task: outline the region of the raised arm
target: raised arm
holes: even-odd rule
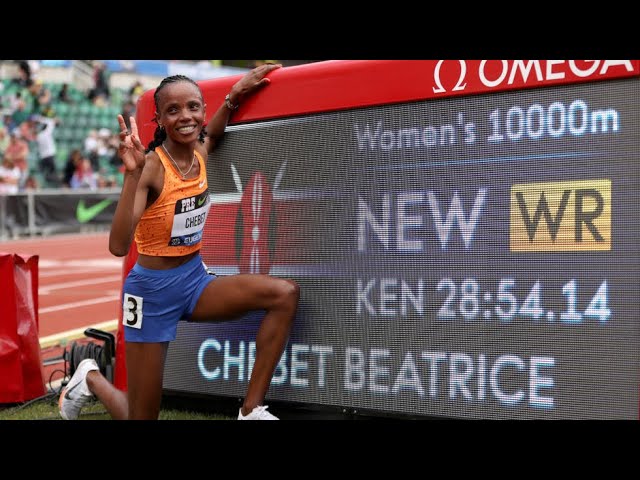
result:
[[[112,222],[109,240],[109,251],[116,256],[123,256],[127,254],[131,245],[136,226],[146,206],[152,167],[147,166],[145,150],[139,139],[137,126],[134,117],[131,117],[131,131],[128,131],[122,115],[117,115],[120,128],[120,141],[118,153],[125,167],[124,181],[120,196]],[[155,155],[149,152],[148,156]]]
[[[265,86],[270,83],[270,79],[265,76],[283,65],[279,64],[266,64],[255,68],[246,74],[237,82],[232,87],[227,98],[221,104],[210,120],[206,127],[207,149],[209,153],[214,150],[219,140],[224,134],[226,127],[231,115],[245,99],[252,95]]]

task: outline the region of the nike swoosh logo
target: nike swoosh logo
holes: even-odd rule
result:
[[[203,180],[200,184],[199,182],[199,188],[202,188],[204,185],[206,181],[207,180]]]
[[[198,200],[197,205],[198,207],[202,206],[204,202],[205,202],[207,197],[203,197]]]
[[[94,218],[107,207],[115,201],[109,199],[105,199],[90,207],[85,207],[84,200],[80,200],[77,206],[76,213],[76,217],[79,223],[84,223],[88,222]]]
[[[80,382],[78,382],[72,387],[66,390],[65,394],[65,398],[69,400],[72,400],[69,394],[72,391],[82,383]]]

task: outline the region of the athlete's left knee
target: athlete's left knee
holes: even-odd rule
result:
[[[288,306],[294,308],[296,307],[299,299],[300,293],[300,288],[298,284],[294,280],[288,279],[277,279],[278,284],[276,289],[278,298],[277,303],[284,306]]]

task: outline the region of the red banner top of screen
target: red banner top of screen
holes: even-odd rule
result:
[[[640,60],[333,60],[282,68],[270,73],[271,84],[258,94],[248,99],[233,116],[230,123],[239,123],[386,104],[524,89],[640,76]],[[199,81],[208,106],[207,112],[208,118],[216,111],[231,87],[242,75]],[[151,122],[154,110],[152,90],[141,97],[138,112],[144,132],[143,139],[149,134],[151,139],[156,125]]]

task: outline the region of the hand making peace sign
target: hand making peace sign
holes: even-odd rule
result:
[[[118,155],[121,159],[127,171],[132,172],[138,169],[142,169],[145,164],[145,149],[139,140],[137,125],[134,117],[130,117],[131,131],[127,129],[123,116],[119,113],[118,118],[120,129],[120,143],[118,149]]]

